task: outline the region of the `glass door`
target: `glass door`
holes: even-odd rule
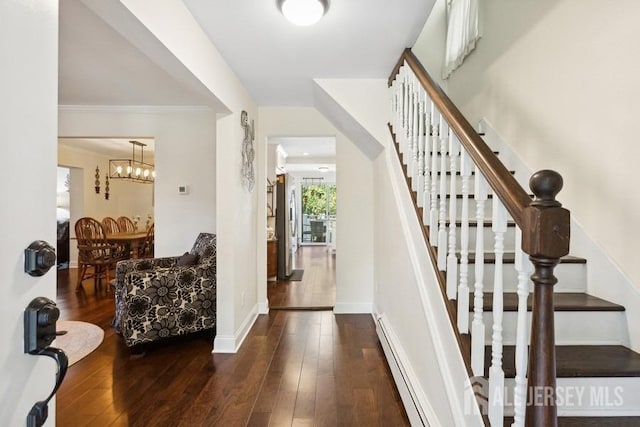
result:
[[[336,184],[302,184],[302,237],[301,242],[308,244],[326,244],[328,237],[328,230],[330,231],[335,222],[337,209],[336,202]]]

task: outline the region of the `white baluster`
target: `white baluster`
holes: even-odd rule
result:
[[[411,183],[411,187],[413,191],[417,191],[418,176],[419,138],[419,122],[420,118],[419,113],[419,83],[415,75],[412,75],[413,97],[413,107],[412,140],[412,152],[411,175],[412,178]]]
[[[461,155],[461,162],[460,173],[462,182],[461,185],[462,201],[461,212],[461,239],[458,296],[457,323],[460,333],[467,333],[469,329],[469,297],[468,274],[469,233],[469,180],[471,175],[472,165],[471,158],[462,146]]]
[[[424,165],[425,169],[424,173],[423,218],[424,225],[431,227],[430,217],[431,201],[431,193],[432,171],[431,166],[433,155],[433,147],[432,126],[434,114],[434,105],[428,96],[425,91],[425,160]]]
[[[446,173],[447,169],[446,162],[446,155],[447,149],[450,144],[448,143],[449,137],[449,130],[448,125],[440,115],[440,121],[439,125],[440,129],[440,156],[441,160],[440,165],[440,192],[439,196],[440,200],[439,205],[439,219],[438,242],[438,269],[441,271],[446,271],[447,243],[446,220]],[[455,176],[450,178],[455,181]]]
[[[483,320],[483,297],[484,255],[484,226],[485,204],[487,197],[487,182],[478,169],[476,167],[474,197],[476,204],[476,220],[477,224],[476,233],[475,264],[474,303],[474,311],[471,336],[472,338],[472,371],[475,376],[484,376],[485,332],[485,326]]]
[[[520,427],[524,427],[526,403],[527,370],[528,356],[529,333],[527,303],[529,292],[530,277],[533,271],[533,266],[525,253],[521,250],[522,232],[518,226],[516,229],[515,258],[515,268],[518,273],[518,284],[517,288],[518,300],[518,308],[515,363],[516,369],[514,396],[514,421],[513,426]]]
[[[404,154],[403,158],[404,162],[407,166],[407,176],[412,177],[413,139],[414,111],[414,97],[413,84],[414,76],[410,69],[408,69],[407,80],[408,94],[407,92],[408,100],[408,120],[405,135],[407,143],[407,149]]]
[[[495,255],[493,301],[492,356],[492,361],[489,373],[489,391],[490,395],[489,410],[489,419],[492,425],[502,425],[504,416],[504,372],[502,368],[503,346],[503,271],[504,237],[507,227],[507,213],[501,201],[495,196],[492,202],[493,209],[492,222],[492,229],[494,233],[495,241],[494,249]]]
[[[397,75],[393,81],[390,89],[391,93],[391,115],[390,122],[392,126],[394,133],[397,134],[398,130],[398,81],[399,75]]]
[[[449,299],[456,299],[457,285],[457,268],[458,260],[456,254],[456,250],[457,242],[456,238],[457,204],[457,188],[456,184],[457,164],[459,160],[460,143],[456,135],[450,129],[449,134],[449,144],[450,172],[451,176],[450,183],[449,206],[449,223],[448,246],[448,251],[446,263],[447,267],[446,284],[447,295]]]
[[[408,71],[408,67],[405,62],[403,69],[403,117],[402,128],[400,133],[402,142],[400,147],[401,149],[401,153],[405,154],[407,151],[407,141],[406,134],[408,126],[409,100],[409,92],[407,76]]]
[[[431,206],[430,210],[429,225],[430,234],[429,238],[431,245],[437,247],[438,245],[438,215],[437,194],[438,172],[438,157],[440,132],[440,128],[439,124],[440,120],[440,115],[435,108],[433,103],[431,111],[432,113],[432,153],[431,172],[430,177],[431,181],[430,200]],[[440,176],[440,180],[445,177]]]
[[[425,135],[425,92],[420,86],[418,93],[419,102],[418,105],[418,114],[419,118],[418,129],[418,158],[417,163],[418,167],[417,174],[417,183],[416,187],[417,195],[417,203],[419,207],[425,208],[424,200],[425,164],[425,144],[426,140]]]

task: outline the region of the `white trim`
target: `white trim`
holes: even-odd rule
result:
[[[640,351],[640,334],[638,334],[638,325],[640,325],[640,288],[634,285],[633,283],[616,262],[576,219],[572,213],[571,218],[571,254],[588,259],[586,267],[586,289],[582,291],[594,296],[625,306],[624,316],[626,320],[627,330],[625,335],[629,338],[623,343],[635,351]],[[523,159],[496,130],[486,118],[482,118],[478,124],[479,130],[485,133],[484,140],[492,149],[500,152],[499,157],[508,168],[516,170],[516,179],[524,188],[528,188],[528,180],[533,172]],[[555,285],[556,291],[559,285]],[[563,286],[562,281],[559,286]]]
[[[249,313],[240,327],[234,335],[217,335],[214,340],[214,347],[211,353],[237,353],[237,352],[247,336],[251,328],[257,319],[258,315],[258,305],[256,305]]]
[[[70,270],[72,268],[78,268],[78,262],[77,260],[75,261],[69,261],[69,266]]]
[[[63,112],[110,113],[163,113],[186,112],[213,112],[214,110],[206,106],[164,106],[131,106],[91,105],[58,105],[58,111]]]
[[[557,408],[558,416],[593,417],[640,416],[640,382],[634,377],[589,377],[567,378],[558,377],[557,382],[557,390],[559,394],[559,404]],[[514,378],[507,378],[505,384],[507,392],[505,410],[505,415],[513,415],[513,392]]]
[[[337,303],[334,305],[333,314],[373,314],[373,307],[372,303]]]
[[[428,420],[431,420],[434,425],[443,425],[440,421],[435,410],[430,404],[413,369],[399,338],[397,336],[390,325],[386,323],[384,315],[380,314],[371,314],[376,324],[376,331],[386,357],[389,366],[395,381],[396,386],[403,402],[407,415],[412,426],[426,426],[430,425]]]
[[[413,202],[406,188],[406,183],[400,163],[397,159],[393,142],[389,140],[389,147],[386,154],[386,162],[389,172],[390,182],[398,212],[403,235],[406,241],[409,257],[415,276],[427,324],[432,335],[434,350],[441,371],[447,397],[451,407],[451,412],[456,426],[482,426],[483,422],[478,407],[474,405],[471,414],[464,413],[465,386],[469,380],[461,354],[441,296],[439,287],[428,287],[428,276],[433,284],[437,282],[436,273],[430,259],[420,230],[421,224],[414,214]]]
[[[269,304],[268,300],[263,301],[265,302],[258,303],[258,314],[268,314],[269,312]]]

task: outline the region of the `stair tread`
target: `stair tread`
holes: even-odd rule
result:
[[[612,416],[614,417],[558,417],[558,427],[635,427],[640,426],[640,417],[631,416],[619,417]],[[513,422],[513,417],[505,417],[505,426],[510,426]]]
[[[569,255],[560,258],[560,264],[586,264],[586,259]],[[503,262],[506,264],[513,264],[515,261],[515,253],[511,252],[506,252],[503,257]],[[495,253],[485,253],[485,264],[491,264],[495,263]],[[469,263],[471,264],[475,263],[475,252],[469,252]],[[458,259],[460,259],[460,255],[458,252],[457,255]]]
[[[560,293],[554,293],[554,305],[555,311],[625,311],[625,307],[615,303],[584,293],[568,293],[562,292]],[[504,311],[515,312],[518,308],[518,295],[514,292],[507,292],[503,294],[503,301]],[[483,311],[492,311],[493,307],[493,292],[485,292],[483,300]],[[528,298],[528,311],[531,311],[533,294],[530,294]],[[472,292],[470,295],[470,301],[474,301]],[[473,311],[472,306],[469,311]]]
[[[482,222],[485,228],[490,228],[492,225],[492,219],[488,219]],[[477,227],[478,223],[476,220],[469,220],[469,227]],[[515,222],[511,221],[507,221],[507,227],[514,227],[516,226]],[[456,225],[457,227],[461,227],[462,223],[462,221],[460,220],[456,220]],[[449,227],[450,223],[449,219],[446,222],[446,226]]]
[[[572,345],[568,346],[556,346],[556,378],[595,377],[640,377],[640,354],[626,347],[619,345]],[[503,367],[506,377],[515,378],[515,346],[503,346]],[[489,366],[491,361],[491,346],[485,346],[485,375],[488,375]]]
[[[508,172],[512,175],[515,175],[515,170],[511,170]],[[455,175],[458,176],[460,176],[460,171],[456,171]],[[451,175],[451,171],[449,170],[450,171],[446,171],[446,175]],[[437,175],[441,175],[442,173],[443,172],[439,171],[438,170]],[[471,175],[475,175],[475,171],[473,171],[472,170]],[[430,172],[429,170],[429,174],[432,174],[431,170]],[[406,172],[405,175],[406,177]],[[406,168],[406,165],[405,166]]]

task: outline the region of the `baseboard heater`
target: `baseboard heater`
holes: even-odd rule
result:
[[[384,316],[380,315],[374,315],[376,323],[376,331],[382,346],[397,387],[409,419],[412,425],[429,426],[425,413],[421,405],[406,369],[392,337],[396,335],[389,331],[384,322]]]

